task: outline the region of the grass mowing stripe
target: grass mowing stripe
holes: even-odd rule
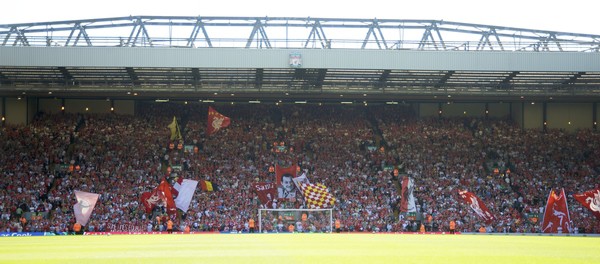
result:
[[[480,263],[544,263],[562,261],[561,263],[600,263],[600,238],[592,237],[493,236],[469,235],[399,235],[377,234],[260,234],[216,235],[124,235],[100,236],[11,237],[0,238],[0,263],[7,263],[144,263],[258,263],[279,262],[292,263]]]

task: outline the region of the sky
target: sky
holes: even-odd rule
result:
[[[509,0],[500,1],[432,0],[394,1],[372,0],[361,1],[351,0],[342,1],[322,0],[303,0],[299,1],[271,0],[234,1],[222,0],[203,1],[179,0],[156,1],[148,0],[104,0],[100,1],[72,0],[35,0],[23,1],[12,0],[3,2],[0,6],[4,12],[0,16],[0,24],[39,22],[145,15],[178,16],[205,16],[282,17],[358,18],[441,20],[448,21],[543,30],[600,35],[600,24],[597,18],[600,7],[600,0],[543,1]]]

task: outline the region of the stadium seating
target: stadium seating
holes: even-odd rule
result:
[[[426,231],[447,231],[450,220],[455,220],[459,231],[476,232],[483,223],[458,197],[458,189],[468,189],[484,201],[497,220],[486,228],[491,232],[539,232],[541,215],[550,189],[564,188],[569,195],[596,188],[600,171],[600,135],[597,131],[583,130],[572,134],[557,130],[522,130],[508,119],[474,118],[418,118],[409,109],[397,106],[357,107],[330,105],[216,105],[219,111],[232,119],[230,126],[210,136],[205,135],[207,105],[160,104],[140,103],[137,116],[125,116],[112,114],[58,115],[39,114],[28,126],[5,126],[0,131],[0,193],[2,197],[0,231],[68,231],[74,222],[72,207],[76,202],[73,191],[78,190],[102,194],[85,230],[98,231],[146,231],[148,224],[157,229],[155,217],[163,214],[159,209],[147,215],[140,203],[140,195],[155,188],[167,172],[167,167],[176,168],[168,177],[212,181],[217,190],[208,192],[197,188],[188,213],[182,213],[176,227],[191,226],[193,231],[243,230],[245,221],[256,216],[260,204],[252,186],[253,182],[275,181],[269,166],[297,164],[306,172],[311,182],[324,184],[336,198],[334,217],[341,220],[344,231],[385,232],[416,231],[416,222],[432,217]],[[399,179],[389,170],[390,166],[401,168],[402,173],[414,177],[416,205],[422,214],[414,221],[399,213]],[[570,196],[569,207],[573,223],[581,232],[600,233],[600,222]],[[199,152],[169,149],[170,133],[167,127],[174,115],[179,120],[185,144],[198,147]],[[279,203],[281,208],[300,208],[303,202],[299,200]],[[286,150],[277,152],[272,149],[273,142],[284,143]],[[276,230],[275,222],[265,229]],[[19,221],[25,215],[26,223]]]

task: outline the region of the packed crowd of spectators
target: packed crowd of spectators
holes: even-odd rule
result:
[[[573,134],[558,130],[522,130],[509,120],[488,118],[431,118],[415,119],[409,114],[401,112],[385,112],[378,120],[390,151],[386,153],[389,158],[403,164],[405,171],[415,179],[417,202],[422,212],[433,216],[433,221],[442,226],[455,219],[458,230],[476,232],[481,225],[494,232],[539,232],[544,209],[550,191],[564,188],[569,198],[569,207],[574,227],[580,232],[600,232],[600,223],[589,211],[573,199],[572,195],[597,188],[600,169],[600,132],[583,130]],[[472,191],[484,201],[497,220],[488,226],[459,201],[457,189]]]
[[[2,197],[0,231],[27,231],[68,232],[75,221],[72,207],[76,202],[73,190],[102,194],[86,227],[86,231],[131,231],[164,230],[165,214],[159,209],[147,215],[140,201],[141,193],[153,190],[164,177],[212,181],[215,191],[196,190],[188,212],[179,212],[175,229],[189,227],[195,231],[247,231],[249,219],[259,220],[257,214],[261,204],[251,183],[275,181],[272,166],[298,165],[312,183],[323,183],[337,199],[332,218],[341,220],[342,230],[376,232],[416,231],[417,223],[424,223],[429,231],[447,231],[449,221],[455,220],[459,231],[474,232],[483,225],[491,232],[539,232],[542,213],[550,189],[565,188],[570,198],[569,208],[574,225],[582,232],[600,233],[600,222],[572,198],[572,194],[596,188],[600,171],[600,132],[584,130],[572,134],[557,130],[541,131],[520,129],[509,120],[486,118],[416,118],[409,108],[395,106],[357,107],[324,105],[318,106],[217,105],[218,111],[231,118],[231,125],[210,136],[205,135],[207,105],[138,104],[136,117],[108,114],[73,114],[40,115],[28,126],[5,126],[0,131],[0,193]],[[400,197],[399,177],[389,167],[398,168],[402,175],[413,176],[419,218],[411,219],[398,212]],[[486,225],[458,199],[458,189],[468,189],[484,201],[498,220]],[[192,145],[194,150],[172,149],[169,128],[173,116],[177,117],[183,136],[183,145]],[[300,221],[300,229],[307,231],[327,230],[323,221],[310,216],[305,227]],[[264,229],[276,231],[289,224],[274,216],[263,223]],[[303,208],[302,198],[277,203],[277,208]],[[284,151],[275,151],[273,144],[285,146]]]

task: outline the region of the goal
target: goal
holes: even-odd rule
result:
[[[330,209],[258,209],[258,229],[260,233],[274,233],[289,232],[287,228],[291,225],[294,225],[294,232],[317,233],[330,233],[333,229],[333,209],[329,208]]]

